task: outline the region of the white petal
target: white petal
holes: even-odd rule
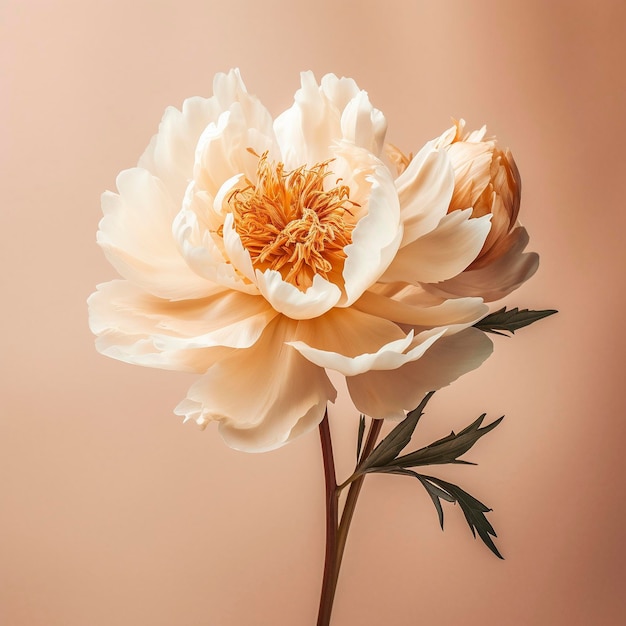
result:
[[[155,297],[142,291],[127,281],[118,280],[99,285],[98,290],[88,298],[90,329],[98,336],[97,347],[101,353],[126,362],[154,367],[190,371],[204,371],[218,359],[223,358],[232,348],[245,348],[253,345],[276,314],[261,297],[248,296],[235,292],[221,290],[204,299],[172,302]]]
[[[156,134],[139,161],[139,167],[147,169],[162,181],[174,203],[179,205],[192,174],[196,147],[199,138],[206,127],[211,123],[216,121],[221,110],[215,98],[192,97],[183,102],[182,112],[173,107],[166,109]]]
[[[459,274],[474,260],[480,251],[489,232],[491,215],[470,219],[471,209],[461,211],[454,211],[443,218],[435,230],[400,249],[392,263],[381,279],[384,282],[435,283]]]
[[[394,371],[371,371],[358,376],[346,378],[348,389],[355,406],[360,412],[375,418],[403,418],[405,411],[414,409],[428,392],[439,389],[449,384],[464,374],[480,366],[492,352],[492,343],[483,332],[470,328],[451,336],[442,338],[432,345],[420,359],[409,363]]]
[[[293,169],[304,164],[312,165],[329,159],[331,147],[344,140],[366,149],[378,157],[381,151],[386,130],[386,121],[382,113],[371,105],[366,92],[360,90],[354,81],[348,78],[338,78],[331,74],[325,75],[319,86],[312,72],[302,72],[301,77],[301,87],[295,94],[293,106],[275,119],[274,128],[287,169]]]
[[[336,394],[324,370],[310,363],[284,342],[290,338],[296,323],[284,318],[278,318],[266,330],[256,345],[249,349],[237,351],[233,356],[217,363],[189,390],[187,399],[179,404],[174,412],[203,426],[212,421],[220,421],[220,433],[228,445],[236,449],[252,452],[271,450],[312,429],[322,420],[328,401],[334,402]]]
[[[319,320],[313,320],[299,327],[297,340],[290,343],[304,356],[321,367],[335,370],[347,376],[353,376],[374,369],[395,369],[405,363],[418,358],[441,336],[445,333],[445,328],[426,331],[414,338],[412,331],[406,334],[395,324],[387,320],[368,315],[352,309],[335,309]]]
[[[489,302],[501,299],[516,289],[527,280],[536,272],[539,262],[539,256],[535,253],[522,253],[530,239],[524,227],[516,227],[507,238],[509,247],[507,251],[488,265],[479,269],[466,271],[451,279],[435,285],[424,285],[424,287],[433,293],[448,296],[478,296]]]
[[[199,139],[196,151],[193,175],[199,187],[215,196],[226,181],[236,175],[243,174],[250,180],[254,180],[257,168],[258,158],[253,152],[260,155],[267,151],[275,157],[278,152],[269,115],[263,106],[256,99],[249,103],[251,111],[246,112],[244,105],[239,102],[233,103],[228,110],[221,114],[216,124],[209,124]],[[257,120],[264,113],[268,119]],[[254,126],[258,122],[262,126]]]
[[[160,181],[144,169],[134,168],[120,173],[117,178],[118,194],[106,191],[102,197],[102,208],[104,216],[100,222],[97,240],[111,263],[121,275],[156,296],[173,300],[198,297],[211,293],[214,288],[212,283],[193,272],[180,253],[172,231],[172,223],[179,207],[175,206]]]
[[[227,213],[223,227],[223,238],[225,250],[229,260],[237,270],[252,282],[256,281],[256,277],[251,258],[249,253],[244,247],[239,236],[234,227],[234,218],[232,213]]]
[[[390,320],[396,323],[414,326],[446,326],[466,324],[471,325],[483,317],[488,313],[488,307],[481,298],[460,298],[444,300],[437,304],[425,304],[407,299],[392,298],[371,292],[367,292],[353,305],[359,310],[375,316]]]
[[[436,150],[431,142],[425,145],[411,161],[405,171],[395,181],[400,202],[401,214],[404,230],[402,246],[409,244],[425,234],[435,229],[447,212],[454,188],[454,172],[447,154],[442,150]]]
[[[268,269],[263,272],[256,270],[256,283],[260,292],[275,309],[290,318],[298,320],[310,319],[322,315],[335,306],[341,296],[341,292],[339,288],[318,274],[315,275],[311,286],[303,292],[290,283],[286,282],[278,271]]]
[[[214,283],[249,294],[257,294],[258,290],[252,281],[237,270],[228,257],[222,237],[217,234],[219,226],[223,225],[224,216],[218,205],[226,188],[230,189],[240,180],[240,176],[235,176],[225,183],[214,200],[207,192],[198,191],[195,182],[190,183],[181,211],[174,220],[173,230],[181,255],[193,271]]]
[[[381,154],[387,127],[386,121],[382,113],[371,105],[366,92],[361,91],[346,105],[341,117],[341,127],[343,139],[351,142],[370,151],[377,157]]]
[[[338,151],[337,173],[341,176],[343,168],[352,166],[351,178],[345,177],[351,189],[351,200],[361,204],[361,210],[365,213],[358,221],[352,233],[352,243],[344,248],[346,256],[343,271],[345,295],[338,306],[349,306],[359,298],[385,271],[394,258],[402,237],[402,227],[400,221],[400,209],[394,183],[389,170],[366,151],[343,144]]]

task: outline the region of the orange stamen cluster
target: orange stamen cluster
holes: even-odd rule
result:
[[[324,179],[332,173],[328,171],[329,161],[319,163],[308,169],[304,166],[286,173],[283,162],[270,163],[265,152],[259,159],[256,184],[246,180],[247,186],[233,190],[228,200],[234,219],[234,227],[251,258],[254,267],[263,271],[269,268],[280,272],[284,280],[303,290],[310,286],[316,273],[327,279],[331,273],[340,273],[346,256],[344,249],[350,242],[355,219],[349,208],[357,205],[349,200],[349,186],[339,184],[329,189],[324,189]]]

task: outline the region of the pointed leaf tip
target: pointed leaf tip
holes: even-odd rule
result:
[[[504,307],[488,315],[473,325],[475,327],[486,332],[506,336],[505,333],[509,333],[514,334],[516,330],[559,312],[556,310],[532,310],[526,309],[520,310],[516,307],[509,310]]]

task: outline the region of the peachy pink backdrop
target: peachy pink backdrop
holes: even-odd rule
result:
[[[472,128],[485,123],[515,154],[523,179],[522,219],[542,260],[538,275],[504,302],[512,306],[560,309],[560,313],[507,339],[495,337],[496,352],[484,366],[435,396],[418,439],[442,436],[486,411],[491,419],[506,413],[504,422],[468,455],[480,464],[444,472],[491,506],[503,563],[472,538],[458,507],[446,507],[446,530],[442,534],[429,498],[415,480],[384,476],[368,477],[349,538],[332,626],[455,626],[618,626],[626,622],[624,335],[624,232],[626,11],[621,1],[446,1],[142,0],[3,0],[0,4],[0,259],[2,348],[0,358],[0,623],[7,626],[301,626],[314,623],[323,566],[323,479],[316,431],[273,453],[253,456],[228,450],[212,427],[202,432],[171,414],[194,377],[130,366],[97,355],[87,324],[86,299],[98,283],[116,277],[95,243],[101,191],[113,188],[117,171],[135,165],[168,105],[180,106],[185,96],[210,94],[213,73],[239,66],[248,86],[276,114],[290,105],[302,70],[353,76],[389,119],[389,140],[409,152],[450,126],[450,117],[464,117]],[[330,411],[341,477],[349,474],[358,418],[344,396]]]

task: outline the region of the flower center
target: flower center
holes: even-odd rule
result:
[[[253,266],[263,271],[269,268],[280,272],[284,280],[305,291],[311,284],[316,273],[327,279],[340,277],[346,255],[344,248],[352,241],[351,236],[356,220],[350,208],[357,205],[349,199],[349,186],[339,184],[329,189],[324,188],[325,179],[333,173],[327,170],[330,160],[315,165],[309,169],[304,166],[289,172],[284,172],[284,164],[269,162],[265,153],[259,157],[256,185],[246,180],[247,185],[232,192],[228,200],[234,219],[234,227],[251,258]]]

